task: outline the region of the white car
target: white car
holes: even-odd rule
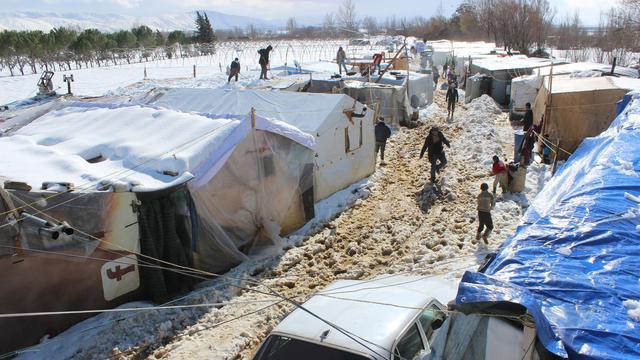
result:
[[[367,359],[382,360],[419,359],[430,352],[430,343],[445,319],[444,304],[454,299],[457,289],[455,282],[437,278],[426,278],[402,276],[388,276],[374,280],[367,281],[345,280],[337,281],[305,302],[302,307],[294,310],[271,332],[255,355],[254,360],[358,360]]]

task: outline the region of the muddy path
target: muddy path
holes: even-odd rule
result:
[[[300,245],[290,248],[275,262],[253,277],[263,285],[251,285],[262,293],[272,291],[302,301],[336,279],[367,279],[382,274],[406,273],[417,274],[447,274],[454,278],[461,276],[465,270],[474,270],[489,251],[496,248],[515,228],[527,202],[525,196],[499,197],[494,219],[496,229],[487,244],[475,242],[476,222],[471,223],[475,216],[475,199],[482,181],[492,183],[488,174],[492,154],[502,156],[509,148],[510,126],[505,115],[485,106],[459,106],[454,121],[447,121],[443,91],[437,91],[434,110],[428,119],[421,119],[423,125],[413,129],[402,128],[388,141],[385,166],[379,166],[375,182],[367,199],[361,199],[315,234],[304,238]],[[277,298],[252,291],[242,291],[234,300],[240,303],[209,311],[194,324],[145,353],[151,358],[204,359],[249,359],[269,332],[293,307],[285,301],[269,306]],[[452,144],[451,149],[446,149],[449,163],[444,173],[444,183],[438,191],[425,184],[430,176],[427,158],[418,159],[420,149],[430,127],[438,125]]]

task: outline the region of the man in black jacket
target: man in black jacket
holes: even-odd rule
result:
[[[435,182],[436,178],[436,173],[446,166],[447,162],[446,156],[445,156],[443,144],[450,148],[450,144],[438,127],[432,127],[426,138],[420,154],[420,160],[427,150],[429,161],[431,165],[430,177],[432,185]]]
[[[231,63],[229,75],[228,80],[228,84],[235,75],[235,79],[236,83],[238,80],[238,76],[240,72],[240,63],[238,58],[234,58],[236,59]]]
[[[273,49],[271,45],[270,44],[267,48],[258,50],[259,55],[260,53],[259,63],[261,67],[261,72],[260,79],[263,79],[268,80],[267,75],[267,71],[269,63],[269,55],[272,49]]]
[[[385,123],[383,117],[380,117],[378,122],[375,127],[375,153],[377,157],[379,150],[381,154],[380,157],[382,166],[384,163],[384,155],[386,144],[387,139],[391,136],[391,131],[389,127]]]
[[[457,84],[454,82],[450,82],[449,85],[446,95],[445,100],[447,101],[448,115],[448,119],[451,118],[452,120],[454,114],[455,106],[458,101],[459,96],[458,95]]]
[[[525,104],[526,109],[523,121],[523,131],[526,133],[533,124],[533,113],[531,108],[531,104],[529,102]]]

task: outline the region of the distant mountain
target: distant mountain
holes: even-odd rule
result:
[[[195,11],[185,13],[138,17],[134,16],[113,14],[71,13],[63,13],[28,11],[19,11],[17,12],[0,12],[0,30],[38,30],[47,31],[56,27],[67,27],[79,29],[97,28],[102,31],[115,31],[123,29],[129,29],[135,26],[146,25],[155,30],[167,31],[174,30],[194,30]],[[272,21],[243,16],[231,15],[213,11],[206,11],[214,29],[217,30],[222,29],[245,28],[249,25],[253,25],[260,29],[273,29],[283,27],[286,21]]]

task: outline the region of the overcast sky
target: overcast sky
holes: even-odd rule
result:
[[[236,15],[242,15],[267,19],[282,19],[292,17],[312,19],[321,19],[325,13],[337,10],[343,0],[2,0],[0,11],[29,10],[68,12],[115,13],[139,16],[165,14],[202,9],[213,10]],[[427,17],[433,15],[441,3],[445,15],[451,14],[462,0],[354,0],[359,16],[371,15],[381,19],[390,15],[411,17],[419,15]],[[597,25],[601,10],[606,11],[620,0],[549,0],[557,10],[556,18],[562,19],[578,10],[585,24],[590,25]]]

